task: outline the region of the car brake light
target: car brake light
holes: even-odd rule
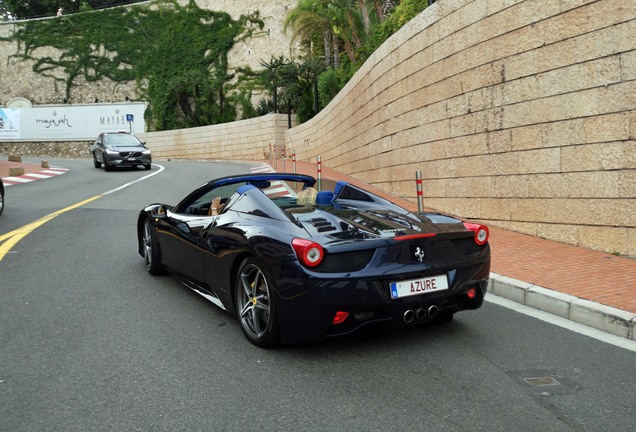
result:
[[[314,267],[319,265],[323,259],[324,255],[324,250],[318,243],[304,239],[296,238],[292,240],[292,246],[300,261],[305,265],[309,267]]]
[[[348,318],[349,314],[349,312],[342,311],[338,311],[335,315],[332,322],[334,325],[341,324]]]
[[[473,286],[472,288],[468,289],[467,293],[467,297],[470,299],[474,299],[476,296],[476,290]]]
[[[487,226],[479,224],[467,222],[463,222],[463,225],[469,230],[474,232],[474,239],[476,244],[480,246],[484,245],[488,242],[489,236],[489,230]]]

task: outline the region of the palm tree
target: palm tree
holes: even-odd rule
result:
[[[273,108],[274,112],[278,112],[278,88],[285,86],[285,79],[283,72],[290,61],[281,56],[277,57],[279,58],[272,57],[270,61],[261,60],[260,63],[263,68],[261,74],[261,81],[263,86],[271,91],[273,100]]]
[[[361,46],[366,36],[364,29],[363,19],[362,14],[358,7],[354,6],[353,0],[331,0],[328,7],[333,32],[342,42],[351,63],[355,63],[356,59],[355,50],[357,47]]]
[[[292,27],[293,31],[293,40],[302,40],[311,44],[312,39],[317,36],[322,37],[325,56],[325,63],[328,68],[331,64],[331,47],[334,42],[330,16],[328,9],[329,0],[300,0],[298,4],[286,17],[284,27],[285,31]]]
[[[371,24],[370,19],[369,12],[366,5],[367,1],[365,0],[357,0],[358,2],[358,6],[361,12],[363,19],[365,34],[369,35],[371,31]]]
[[[293,28],[294,34],[293,38],[309,42],[315,37],[322,37],[324,48],[326,65],[330,66],[331,49],[333,48],[333,64],[337,69],[339,62],[340,46],[343,46],[351,62],[355,62],[355,49],[361,45],[370,31],[370,20],[368,32],[365,26],[364,10],[368,13],[366,6],[360,8],[360,2],[365,3],[364,0],[300,0],[298,4],[287,16],[285,22],[285,29]]]

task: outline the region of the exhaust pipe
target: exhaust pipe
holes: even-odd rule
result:
[[[411,310],[406,310],[403,315],[403,319],[405,323],[412,323],[415,317],[415,313]]]
[[[427,311],[423,308],[418,308],[416,312],[416,318],[419,320],[425,319],[427,316]]]
[[[430,318],[434,318],[437,314],[439,312],[439,308],[437,306],[433,305],[428,308],[428,317]]]

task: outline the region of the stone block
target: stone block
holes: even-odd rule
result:
[[[561,159],[560,164],[562,172],[592,170],[607,170],[627,168],[636,164],[636,153],[634,150],[636,143],[632,141],[625,141],[621,142],[612,142],[593,144],[565,147],[561,149]]]
[[[490,178],[492,182],[492,192],[491,196],[502,198],[524,198],[530,196],[528,190],[528,176],[496,176]]]
[[[548,173],[544,174],[534,174],[527,176],[528,184],[527,193],[526,197],[543,198],[565,198],[569,197],[571,192],[569,188],[568,180],[566,176],[560,173]]]
[[[591,226],[580,226],[577,228],[578,234],[578,244],[579,246],[595,250],[604,251],[626,255],[628,254],[628,237],[627,228],[623,227]]]
[[[510,200],[509,208],[510,216],[510,220],[515,221],[533,222],[538,223],[547,221],[554,222],[553,219],[555,215],[549,213],[548,206],[550,200],[542,199],[536,199],[529,198],[525,199],[520,199]]]
[[[21,163],[22,161],[22,157],[17,155],[9,155],[8,157],[8,161],[11,162],[16,162]]]
[[[621,68],[621,72],[624,80],[636,80],[636,50],[634,51],[627,52],[620,55],[621,63],[622,67]]]
[[[511,151],[517,151],[531,149],[543,148],[544,146],[543,142],[544,138],[544,128],[542,124],[541,127],[534,125],[511,129],[507,129],[510,131]]]
[[[535,150],[519,153],[519,160],[518,173],[555,173],[560,171],[560,148],[551,148],[547,149]]]
[[[627,227],[627,248],[626,255],[630,257],[636,258],[636,228],[631,227]]]
[[[579,242],[578,227],[567,224],[536,224],[536,231],[532,234],[539,237],[556,241],[572,245],[578,245]]]
[[[24,168],[20,166],[16,166],[18,167],[10,167],[9,170],[9,176],[11,176],[11,177],[24,175]]]
[[[629,198],[633,199],[636,198],[636,171],[631,170],[629,171],[622,171],[618,173],[618,196],[622,198]]]
[[[502,220],[507,221],[511,219],[510,209],[512,200],[505,198],[501,199],[489,198],[481,198],[479,201],[479,218],[491,220]]]

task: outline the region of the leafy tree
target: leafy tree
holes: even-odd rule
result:
[[[318,59],[311,59],[303,61],[298,61],[281,57],[274,57],[268,61],[260,61],[263,68],[258,74],[258,85],[269,97],[260,99],[257,110],[260,115],[268,113],[285,111],[290,115],[295,112],[300,122],[304,122],[314,116],[319,110],[317,81],[320,74],[325,68],[324,63]]]
[[[328,7],[332,30],[335,36],[343,43],[345,51],[348,57],[350,62],[355,63],[356,59],[355,51],[357,47],[361,46],[364,40],[364,29],[363,18],[359,8],[350,0],[331,0]]]
[[[293,39],[301,42],[310,47],[309,57],[314,57],[313,42],[314,38],[322,38],[325,63],[329,68],[332,60],[331,55],[333,45],[334,53],[338,53],[337,42],[334,38],[331,22],[331,12],[329,9],[330,0],[300,0],[298,4],[287,16],[285,22],[285,30],[292,29],[293,33]],[[334,54],[334,63],[338,65],[338,54]]]
[[[318,80],[321,73],[325,70],[324,63],[317,59],[308,59],[298,65],[297,78],[299,92],[296,111],[298,121],[302,123],[316,115],[320,110],[320,102]]]
[[[270,61],[261,60],[260,64],[263,68],[260,74],[260,83],[265,90],[269,91],[272,97],[272,102],[273,112],[278,112],[279,105],[278,96],[278,89],[284,86],[286,82],[285,69],[291,61],[282,56],[279,57],[270,59]]]
[[[403,0],[393,11],[390,15],[387,15],[385,20],[374,27],[372,32],[366,43],[359,49],[358,53],[362,61],[366,60],[382,43],[409,21],[423,11],[426,7],[435,1],[430,0]]]

